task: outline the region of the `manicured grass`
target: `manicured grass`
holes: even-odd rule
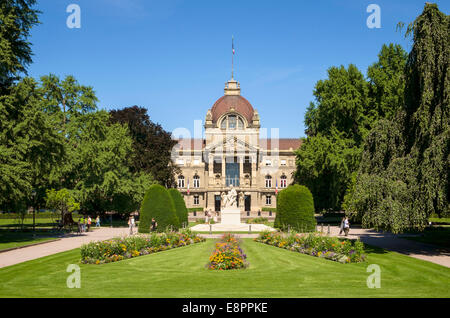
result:
[[[20,232],[0,231],[0,251],[6,249],[24,246],[41,242],[43,242],[55,239],[55,237],[48,237],[48,236],[38,232],[34,238],[32,232]]]
[[[450,227],[444,226],[437,226],[439,227],[426,228],[424,232],[420,233],[420,236],[410,237],[404,237],[407,239],[416,241],[435,245],[445,247],[450,247]]]
[[[429,221],[435,223],[450,223],[450,218],[430,218]]]
[[[241,245],[248,257],[250,267],[242,270],[222,271],[213,271],[206,268],[215,240],[108,264],[98,265],[80,265],[80,249],[62,253],[0,269],[0,297],[189,297],[362,297],[450,297],[450,269],[448,268],[392,252],[385,252],[380,249],[369,249],[367,263],[343,264],[298,253],[255,242],[250,239],[243,239]],[[369,264],[378,264],[381,268],[381,289],[369,289],[366,285],[366,280],[369,274],[365,270]],[[70,289],[66,287],[66,280],[69,274],[66,270],[69,264],[78,264],[81,269],[81,289]]]

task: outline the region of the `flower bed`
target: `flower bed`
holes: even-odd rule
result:
[[[267,232],[262,232],[255,241],[282,248],[310,255],[344,263],[362,262],[365,261],[364,247],[363,243],[358,240],[353,242],[349,240],[341,240],[335,237],[329,237],[316,234],[309,234],[305,235],[297,234],[290,234]]]
[[[94,242],[86,244],[81,247],[81,262],[85,264],[100,264],[114,262],[130,258],[149,254],[174,248],[188,245],[205,241],[205,239],[195,234],[192,234],[189,230],[185,230],[179,233],[172,232],[168,233],[153,233],[149,235],[139,235],[113,239],[104,241]]]
[[[249,263],[245,262],[247,257],[239,246],[238,240],[231,234],[224,234],[221,239],[221,240],[216,243],[215,250],[210,257],[208,267],[209,269],[218,270],[223,270],[238,269],[247,267]]]

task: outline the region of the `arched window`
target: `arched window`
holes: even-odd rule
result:
[[[269,175],[268,174],[265,178],[265,184],[266,188],[271,188],[272,186],[272,177]]]
[[[185,186],[185,179],[183,175],[179,175],[181,176],[178,176],[178,188],[184,188]]]
[[[200,177],[197,175],[196,174],[193,178],[193,187],[195,188],[199,188],[200,186]]]
[[[225,116],[221,122],[220,127],[222,129],[232,130],[236,130],[236,129],[240,130],[244,129],[244,122],[242,118],[238,115],[234,114],[230,114],[230,115]]]
[[[287,178],[284,174],[283,176],[282,174],[280,182],[280,187],[282,188],[286,188],[287,186]]]

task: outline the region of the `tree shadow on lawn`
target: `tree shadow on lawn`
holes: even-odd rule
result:
[[[378,232],[374,230],[367,230],[365,233],[358,235],[361,241],[367,246],[373,247],[375,253],[380,253],[380,248],[385,250],[392,251],[407,255],[416,254],[416,255],[435,256],[450,256],[450,248],[440,247],[435,245],[409,240],[401,237],[401,235],[397,235],[387,232]]]

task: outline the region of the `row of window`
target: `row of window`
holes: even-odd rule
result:
[[[273,196],[269,195],[264,196],[266,197],[266,205],[271,205],[272,203],[272,197]],[[194,200],[193,204],[195,205],[199,205],[200,203],[199,195],[194,195]]]
[[[272,188],[273,186],[272,180],[272,176],[268,175],[265,178],[265,187],[268,188]],[[185,178],[183,175],[179,175],[181,176],[178,176],[178,188],[185,188]],[[287,186],[287,177],[284,175],[280,177],[280,188],[286,188]],[[200,186],[200,177],[196,175],[196,176],[193,177],[193,188],[199,188]]]
[[[181,159],[177,159],[176,161],[177,165],[183,165],[185,164],[185,160]],[[280,166],[285,166],[287,165],[287,161],[285,159],[281,159],[283,160],[280,160]],[[194,159],[193,161],[193,165],[198,166],[196,165],[200,165],[200,160],[198,159]],[[266,160],[265,163],[266,166],[272,166],[272,161],[270,160]],[[290,165],[292,164],[291,162]]]

